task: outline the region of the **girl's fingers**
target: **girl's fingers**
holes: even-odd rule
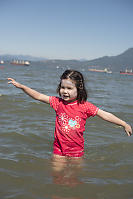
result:
[[[132,127],[128,124],[125,126],[125,130],[128,136],[131,136],[132,134]]]
[[[132,134],[132,128],[131,127],[128,129],[126,129],[126,132],[128,136],[131,136]]]
[[[8,80],[8,84],[13,83],[16,81],[12,78],[7,78]]]
[[[126,132],[128,136],[131,136],[130,132]]]
[[[130,131],[128,133],[130,137],[132,135],[132,131]]]
[[[14,81],[14,79],[12,78],[6,78],[9,80]]]
[[[11,84],[12,82],[13,81],[8,81],[8,84]]]

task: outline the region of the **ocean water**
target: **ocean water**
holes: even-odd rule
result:
[[[97,117],[87,119],[86,130],[84,134],[85,144],[85,156],[82,165],[73,163],[68,161],[61,172],[53,172],[52,153],[52,148],[55,119],[55,112],[51,109],[49,105],[36,101],[28,96],[19,89],[16,88],[12,85],[8,85],[7,78],[11,77],[24,84],[40,92],[50,95],[56,95],[56,88],[58,84],[60,75],[70,66],[62,67],[55,67],[51,66],[47,67],[42,64],[38,65],[35,63],[28,67],[20,66],[6,65],[0,68],[0,199],[110,199],[114,198],[121,199],[133,199],[133,137],[128,137],[122,128],[113,124],[104,121]],[[133,123],[133,76],[121,75],[118,73],[107,74],[90,72],[81,65],[81,69],[75,68],[83,73],[86,83],[86,87],[88,91],[88,100],[104,110],[111,112],[132,125]]]

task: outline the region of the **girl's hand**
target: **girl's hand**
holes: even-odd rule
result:
[[[22,88],[22,84],[21,84],[17,82],[12,78],[8,78],[9,82],[8,80],[8,84],[12,84],[17,88]]]
[[[123,127],[125,128],[125,131],[129,137],[130,136],[132,135],[132,129],[130,125],[126,123],[127,124]]]
[[[124,121],[112,114],[108,112],[104,111],[100,109],[99,109],[97,113],[97,117],[98,116],[104,120],[105,120],[112,123],[116,124],[123,127],[124,128],[126,133],[127,133],[128,136],[131,136],[132,134],[132,130],[131,126]]]

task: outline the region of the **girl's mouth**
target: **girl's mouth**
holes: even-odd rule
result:
[[[70,97],[67,95],[63,95],[62,98],[64,99],[68,99]]]
[[[68,98],[70,96],[63,95],[63,98]]]

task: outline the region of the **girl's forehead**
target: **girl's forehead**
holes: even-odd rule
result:
[[[69,79],[62,79],[61,82],[61,84],[65,84],[73,86],[75,86],[75,82]]]

